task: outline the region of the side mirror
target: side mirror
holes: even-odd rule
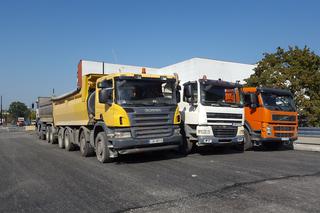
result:
[[[107,88],[108,86],[107,82],[108,81],[104,80],[100,82],[99,82],[97,86],[99,88]]]
[[[178,91],[176,91],[176,99],[177,103],[179,103],[181,98],[180,92]]]
[[[192,89],[191,84],[190,84],[186,86],[184,90],[184,96],[187,98],[191,98],[192,94]]]
[[[250,94],[250,107],[254,109],[257,108],[258,104],[258,102],[256,94]]]
[[[99,103],[108,104],[110,105],[112,102],[112,89],[102,89],[101,91],[100,89],[99,96]]]

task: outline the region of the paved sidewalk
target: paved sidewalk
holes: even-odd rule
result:
[[[320,152],[320,138],[306,137],[299,137],[297,141],[295,142],[294,147],[295,150],[311,151],[315,151]]]

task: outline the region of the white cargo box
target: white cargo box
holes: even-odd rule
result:
[[[126,72],[137,73],[141,73],[143,67],[144,68],[145,68],[147,73],[150,72],[155,72],[156,69],[154,68],[138,66],[125,65],[119,64],[114,64],[94,61],[80,60],[79,64],[78,65],[78,74],[77,72],[78,80],[78,88],[81,87],[82,76],[89,74],[108,74],[121,72],[120,73]]]

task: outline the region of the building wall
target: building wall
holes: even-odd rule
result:
[[[199,58],[194,58],[164,67],[156,70],[155,73],[160,74],[170,74],[177,73],[182,83],[189,81],[193,81],[203,77],[205,74],[208,79],[218,80],[219,79],[232,82],[240,81],[240,83],[245,83],[244,80],[254,73],[254,69],[256,65],[245,64],[230,62]]]

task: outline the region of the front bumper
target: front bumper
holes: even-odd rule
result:
[[[242,135],[238,135],[238,136],[231,138],[217,138],[213,136],[198,136],[198,140],[197,145],[200,146],[205,146],[209,145],[216,146],[233,145],[241,144],[244,143],[244,136]]]
[[[292,142],[298,139],[298,137],[293,137],[286,139],[288,138],[282,138],[279,137],[275,138],[261,138],[258,140],[256,140],[262,143],[266,143],[281,142]]]
[[[182,143],[182,136],[179,134],[173,134],[172,136],[160,138],[145,139],[127,138],[118,138],[120,139],[114,138],[110,139],[112,143],[114,151],[119,151],[119,153],[124,154],[135,152],[155,151],[159,150],[174,149],[178,148]]]

